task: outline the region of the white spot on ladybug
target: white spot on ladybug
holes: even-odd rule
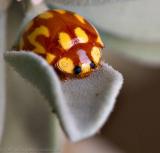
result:
[[[90,72],[91,70],[90,65],[91,61],[84,50],[80,49],[81,50],[78,50],[77,54],[78,54],[81,64],[82,73],[84,74]]]
[[[91,62],[89,58],[86,53],[87,52],[81,49],[80,50],[79,49],[77,53],[79,58],[79,59],[81,63],[90,63]]]

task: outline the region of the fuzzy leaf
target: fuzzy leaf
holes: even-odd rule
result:
[[[33,53],[29,52],[22,51],[20,52],[13,51],[5,53],[5,59],[19,74],[30,82],[40,90],[42,94],[46,97],[49,102],[51,106],[56,112],[63,128],[69,138],[73,141],[78,141],[93,135],[99,130],[108,118],[114,106],[116,98],[122,85],[123,79],[122,75],[111,67],[106,64],[103,65],[101,69],[91,74],[88,78],[84,79],[79,79],[69,80],[65,82],[61,82],[54,71],[52,67],[43,59],[39,56]]]

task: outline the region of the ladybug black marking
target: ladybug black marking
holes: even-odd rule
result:
[[[91,61],[90,66],[93,70],[96,66],[93,61],[92,63]]]
[[[76,66],[74,69],[74,73],[77,75],[81,73],[82,70],[80,66]]]

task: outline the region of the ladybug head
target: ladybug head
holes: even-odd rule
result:
[[[99,35],[98,32],[97,33],[93,27],[91,31],[87,30],[81,27],[75,27],[73,28],[72,33],[68,32],[60,32],[58,35],[58,42],[60,46],[61,51],[60,52],[62,53],[56,65],[56,68],[64,75],[69,75],[75,77],[80,77],[82,78],[89,75],[94,69],[100,65],[101,53],[101,48],[103,48],[104,47]]]
[[[92,72],[100,65],[101,53],[101,48],[88,43],[84,44],[78,44],[73,47],[69,50],[63,56],[57,63],[57,67],[65,76],[65,74],[68,75],[75,77],[82,77],[80,78],[87,76]]]

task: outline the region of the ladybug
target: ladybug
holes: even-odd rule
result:
[[[27,51],[31,51],[37,54],[46,59],[49,64],[53,67],[62,79],[73,78],[77,77],[78,78],[84,78],[90,74],[96,69],[100,67],[101,55],[102,55],[101,50],[104,46],[99,34],[95,28],[86,20],[78,14],[70,11],[64,10],[49,10],[40,14],[31,20],[24,29],[19,41],[18,48],[19,51],[23,50]]]

